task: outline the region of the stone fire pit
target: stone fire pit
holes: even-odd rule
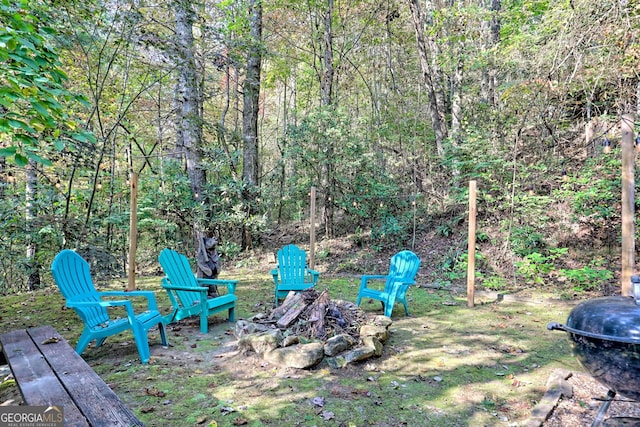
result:
[[[236,321],[235,335],[238,340],[238,348],[245,353],[254,352],[260,355],[268,362],[276,365],[304,369],[310,368],[325,360],[330,367],[339,368],[351,363],[362,361],[382,354],[383,346],[389,335],[388,327],[392,324],[391,318],[384,316],[368,317],[361,309],[351,302],[330,300],[328,290],[318,293],[314,288],[297,293],[291,292],[280,306],[268,313],[260,313],[246,320]]]

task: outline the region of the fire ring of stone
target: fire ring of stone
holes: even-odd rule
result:
[[[330,367],[341,368],[351,363],[358,362],[382,355],[383,347],[389,335],[389,327],[392,323],[391,318],[381,315],[370,318],[357,306],[350,302],[330,299],[328,289],[319,293],[314,289],[308,289],[297,293],[290,292],[282,304],[268,313],[257,314],[248,319],[236,321],[235,333],[239,350],[245,354],[255,352],[273,365],[303,369],[311,368],[324,359]]]

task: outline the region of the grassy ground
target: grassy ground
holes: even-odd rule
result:
[[[572,356],[566,334],[545,330],[549,321],[565,322],[572,305],[562,300],[506,299],[498,302],[493,298],[478,297],[474,308],[467,308],[466,296],[449,291],[415,287],[409,291],[411,316],[406,318],[400,305],[394,311],[391,339],[385,344],[384,356],[334,371],[324,363],[305,371],[282,368],[268,364],[254,354],[240,354],[235,347],[231,324],[221,321],[220,316],[211,319],[209,335],[200,334],[197,322],[186,322],[169,327],[170,348],[160,347],[158,333],[151,333],[152,361],[147,365],[140,365],[130,332],[111,337],[101,348],[90,347],[82,356],[146,425],[153,426],[177,426],[200,425],[235,426],[509,426],[522,424],[543,394],[548,376],[554,368],[580,369]],[[73,346],[81,331],[81,323],[73,311],[67,310],[56,288],[3,297],[0,313],[0,332],[51,323]],[[242,319],[272,307],[272,285],[268,275],[245,268],[223,276],[239,279],[237,316]],[[359,277],[323,277],[318,289],[329,288],[331,298],[356,301]],[[168,311],[169,303],[159,286],[159,278],[140,278],[137,287],[155,291],[163,314]],[[373,313],[381,312],[379,302],[363,301],[363,310]]]

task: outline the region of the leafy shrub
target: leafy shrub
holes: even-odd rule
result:
[[[597,290],[602,283],[611,280],[614,276],[612,272],[606,269],[601,266],[602,262],[597,260],[593,260],[586,266],[579,269],[564,269],[560,270],[560,275],[566,279],[573,287],[574,291],[578,292],[591,291]]]
[[[485,278],[482,283],[485,288],[493,290],[500,290],[506,288],[507,283],[506,279],[500,276],[495,275]]]
[[[544,236],[536,230],[531,225],[526,225],[518,227],[514,227],[510,236],[510,242],[513,248],[514,253],[519,256],[527,256],[531,254],[537,253],[545,248]]]
[[[390,243],[395,243],[405,232],[404,228],[396,217],[390,216],[386,216],[379,225],[376,226],[372,229],[371,236],[373,242]]]
[[[527,284],[543,284],[544,282],[545,276],[555,269],[554,261],[558,258],[567,253],[567,248],[557,248],[550,250],[548,256],[537,252],[531,253],[525,256],[523,260],[515,263],[517,268],[517,274],[524,279]]]
[[[221,257],[228,259],[232,259],[236,257],[241,251],[241,247],[237,243],[230,241],[226,241],[221,243],[217,246],[217,250]]]

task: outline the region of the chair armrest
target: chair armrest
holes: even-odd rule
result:
[[[191,287],[166,284],[163,283],[162,286],[164,289],[173,290],[183,291],[198,292],[207,292],[209,288],[205,287]]]
[[[315,284],[319,279],[320,276],[320,272],[315,270],[312,270],[307,268],[306,271],[307,277],[308,275],[311,279],[311,282]]]
[[[68,300],[65,305],[70,308],[79,307],[90,307],[94,306],[107,307],[124,306],[131,303],[130,301],[126,300],[97,301],[78,301]]]
[[[196,281],[200,284],[206,285],[225,286],[227,287],[227,291],[231,294],[236,294],[236,286],[239,282],[236,280],[213,279],[196,278]]]
[[[271,274],[273,278],[275,284],[278,285],[279,281],[279,269],[277,268],[271,270]]]
[[[70,308],[81,307],[92,307],[99,306],[107,308],[110,307],[117,307],[119,306],[124,307],[130,320],[130,322],[134,322],[135,315],[131,301],[127,300],[95,301],[75,301],[71,300],[66,302],[66,306]]]
[[[127,297],[142,297],[147,299],[147,304],[148,310],[157,310],[157,303],[155,297],[154,291],[146,291],[138,290],[136,291],[107,291],[97,292],[100,297],[124,296]]]
[[[226,286],[230,294],[235,294],[236,286],[238,281],[236,280],[215,279],[197,278],[197,282],[200,284],[220,286]]]
[[[394,283],[396,283],[401,285],[405,285],[409,286],[414,285],[416,284],[415,280],[411,280],[407,281],[403,280],[399,280]]]
[[[361,290],[367,288],[367,285],[368,281],[373,280],[385,280],[389,277],[386,275],[365,275],[361,276],[361,283],[360,288]]]

